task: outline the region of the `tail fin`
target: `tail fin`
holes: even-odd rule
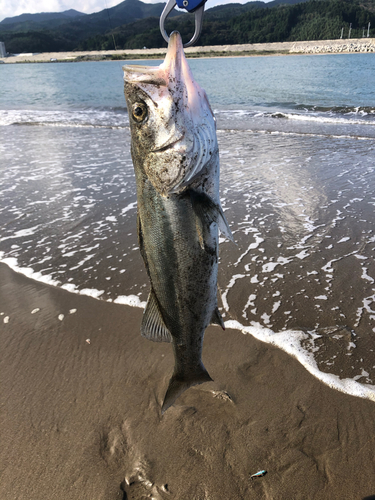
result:
[[[206,370],[202,363],[199,368],[194,372],[185,376],[177,373],[174,373],[171,378],[169,384],[167,391],[165,395],[161,411],[162,415],[176,400],[183,392],[193,386],[212,381],[212,379]]]

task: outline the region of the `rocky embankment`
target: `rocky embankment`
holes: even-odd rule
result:
[[[375,52],[375,39],[366,38],[362,39],[348,40],[328,40],[316,42],[295,42],[288,52],[292,53],[312,54],[329,53],[362,53]]]

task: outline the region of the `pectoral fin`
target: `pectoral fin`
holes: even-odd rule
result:
[[[155,342],[172,342],[172,337],[163,320],[157,300],[155,294],[153,290],[151,290],[146,307],[144,311],[141,327],[141,335],[146,338]]]
[[[204,242],[205,231],[208,231],[211,223],[215,222],[218,224],[220,232],[227,238],[234,242],[233,236],[220,204],[216,204],[206,193],[200,192],[190,189],[189,192],[194,212],[199,222],[197,225],[198,235],[202,247],[201,238]]]

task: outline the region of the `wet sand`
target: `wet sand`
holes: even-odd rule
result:
[[[173,367],[173,353],[170,345],[152,343],[142,338],[139,332],[142,310],[78,295],[31,280],[0,264],[1,418],[0,499],[5,500],[81,500],[140,499],[144,498],[185,500],[214,499],[366,499],[375,498],[375,404],[334,391],[313,378],[300,364],[283,352],[236,331],[210,327],[206,333],[203,357],[205,365],[216,382],[188,390],[162,418],[159,407]],[[250,475],[262,469],[268,470],[264,477],[251,480]]]

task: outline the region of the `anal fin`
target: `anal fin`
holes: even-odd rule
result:
[[[225,330],[225,327],[223,319],[220,312],[218,308],[216,307],[212,315],[211,322],[210,324],[216,324],[222,327],[223,330]]]
[[[172,342],[172,337],[163,320],[155,293],[152,288],[143,314],[141,329],[141,335],[146,338],[152,341],[157,342]]]

